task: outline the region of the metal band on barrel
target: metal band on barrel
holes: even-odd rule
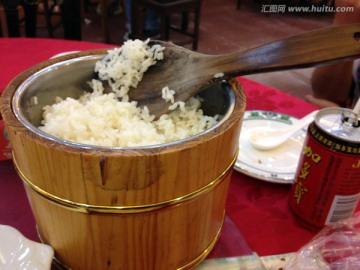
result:
[[[156,203],[144,205],[126,206],[97,205],[88,204],[75,202],[65,199],[61,198],[55,195],[51,194],[32,183],[24,174],[20,169],[16,161],[15,155],[13,155],[13,161],[16,169],[19,175],[25,184],[35,192],[47,200],[55,204],[67,209],[78,212],[85,213],[102,213],[107,214],[114,213],[118,214],[121,213],[126,214],[124,213],[130,214],[150,212],[174,206],[194,200],[198,196],[205,194],[209,192],[222,182],[226,175],[230,173],[233,166],[236,161],[238,152],[237,152],[231,163],[229,165],[218,177],[211,182],[205,186],[195,191],[184,196],[178,197],[174,199]]]

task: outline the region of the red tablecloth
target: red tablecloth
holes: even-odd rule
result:
[[[253,251],[257,252],[260,256],[286,253],[296,251],[316,234],[307,230],[297,223],[287,204],[290,185],[275,184],[254,179],[234,171],[231,183],[226,209],[228,217],[232,220],[248,242]],[[0,89],[4,89],[11,79],[25,69],[58,53],[66,51],[95,49],[112,47],[111,45],[72,41],[44,39],[33,39],[16,38],[12,39],[0,39]],[[30,209],[22,184],[16,173],[11,161],[0,161],[0,224],[7,224],[19,229],[28,238],[37,240],[33,218]],[[317,108],[314,106],[290,95],[241,77],[241,81],[247,95],[247,110],[253,110],[257,109],[274,111],[289,114],[297,117],[301,117]]]
[[[311,232],[300,225],[295,219],[288,206],[288,195],[291,185],[282,185],[265,182],[245,176],[238,172],[234,172],[231,183],[226,209],[228,214],[243,234],[253,250],[261,256],[279,254],[296,251],[314,236],[314,232]],[[287,94],[261,84],[242,78],[241,81],[246,93],[247,101],[247,110],[267,110],[284,113],[298,117],[302,117],[307,114],[316,109],[316,107],[304,101]]]

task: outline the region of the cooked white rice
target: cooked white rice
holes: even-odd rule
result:
[[[128,101],[127,93],[130,87],[136,87],[146,70],[158,60],[163,58],[163,48],[157,45],[150,48],[146,42],[135,40],[126,42],[122,47],[111,50],[103,60],[96,63],[95,71],[99,73],[101,79],[111,81],[114,93],[103,94],[103,87],[101,81],[92,80],[93,93],[86,93],[77,100],[71,98],[57,99],[55,104],[44,107],[42,126],[38,127],[43,131],[62,139],[85,144],[112,147],[124,147],[143,146],[170,142],[182,139],[202,132],[217,123],[217,116],[213,117],[205,116],[200,108],[202,102],[197,98],[192,98],[187,102],[174,102],[174,91],[166,87],[163,90],[163,98],[169,102],[173,112],[163,115],[156,121],[149,113],[146,107],[140,109],[135,101]]]
[[[165,48],[158,45],[153,45],[151,48],[148,44],[149,40],[144,42],[139,40],[128,40],[121,47],[110,50],[103,60],[97,62],[95,66],[95,72],[99,73],[99,78],[104,81],[107,81],[118,98],[120,98],[124,101],[128,101],[128,97],[127,94],[130,87],[136,88],[138,84],[149,67],[155,64],[159,60],[163,60],[163,51]]]

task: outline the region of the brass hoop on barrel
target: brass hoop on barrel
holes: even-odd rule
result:
[[[228,167],[215,179],[205,186],[193,192],[177,198],[165,201],[146,205],[124,206],[98,205],[94,205],[76,202],[65,199],[49,193],[32,183],[31,180],[26,177],[19,167],[16,160],[15,155],[13,155],[13,161],[16,169],[19,175],[25,184],[35,192],[50,202],[72,211],[89,214],[92,213],[115,214],[131,214],[151,212],[188,202],[199,196],[209,192],[222,182],[226,175],[230,173],[237,158],[238,152],[237,152]]]

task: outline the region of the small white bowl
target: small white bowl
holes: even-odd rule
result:
[[[4,225],[0,225],[0,270],[11,270],[15,269],[20,270],[30,269],[35,270],[50,270],[52,261],[54,254],[54,250],[50,246],[32,241],[24,237],[19,231],[14,228],[10,226]]]

